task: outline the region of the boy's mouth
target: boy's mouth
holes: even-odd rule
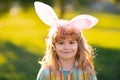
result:
[[[73,53],[71,51],[63,51],[62,53],[66,54]]]

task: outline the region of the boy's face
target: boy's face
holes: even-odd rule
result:
[[[60,60],[61,59],[67,60],[70,59],[75,59],[76,54],[78,49],[78,45],[77,41],[70,38],[68,38],[64,40],[61,40],[55,43],[55,46],[56,52]]]

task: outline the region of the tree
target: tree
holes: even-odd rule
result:
[[[65,9],[65,1],[67,0],[61,0],[60,5],[60,18],[63,18],[64,17]]]
[[[120,8],[120,0],[114,0],[117,7]]]
[[[0,0],[0,16],[3,15],[1,14],[6,12],[10,9],[12,2],[13,4],[13,0]]]
[[[35,0],[0,0],[0,16],[3,12],[4,13],[9,11],[9,8],[10,10],[13,5],[13,3],[18,3],[20,6],[21,7],[24,9],[28,8],[34,5]],[[50,5],[52,6],[53,4],[53,0],[37,0],[35,1],[40,1]]]
[[[91,1],[92,0],[76,0],[78,1],[80,5],[84,6],[88,5]]]
[[[66,0],[54,0],[55,4],[55,5],[59,6],[60,10],[60,18],[62,19],[64,17],[65,11],[65,4]]]
[[[66,9],[66,5],[69,5],[67,4],[74,6],[72,7],[77,7],[78,3],[78,0],[54,0],[55,4],[58,4],[60,8],[60,17],[61,19],[64,18],[64,14],[65,14],[67,10]],[[56,2],[55,3],[55,1],[56,1]]]

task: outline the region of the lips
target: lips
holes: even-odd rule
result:
[[[73,53],[70,51],[66,51],[61,53],[68,54]]]

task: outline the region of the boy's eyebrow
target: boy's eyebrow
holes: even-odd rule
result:
[[[77,41],[75,40],[68,40],[71,41]]]
[[[69,38],[71,39],[67,39],[70,41],[77,41],[73,38]]]
[[[58,39],[57,42],[66,40],[67,39],[69,41],[75,41],[77,40],[73,38],[69,38],[61,39],[59,37],[59,41]]]
[[[74,39],[68,39],[68,41],[77,41]]]

